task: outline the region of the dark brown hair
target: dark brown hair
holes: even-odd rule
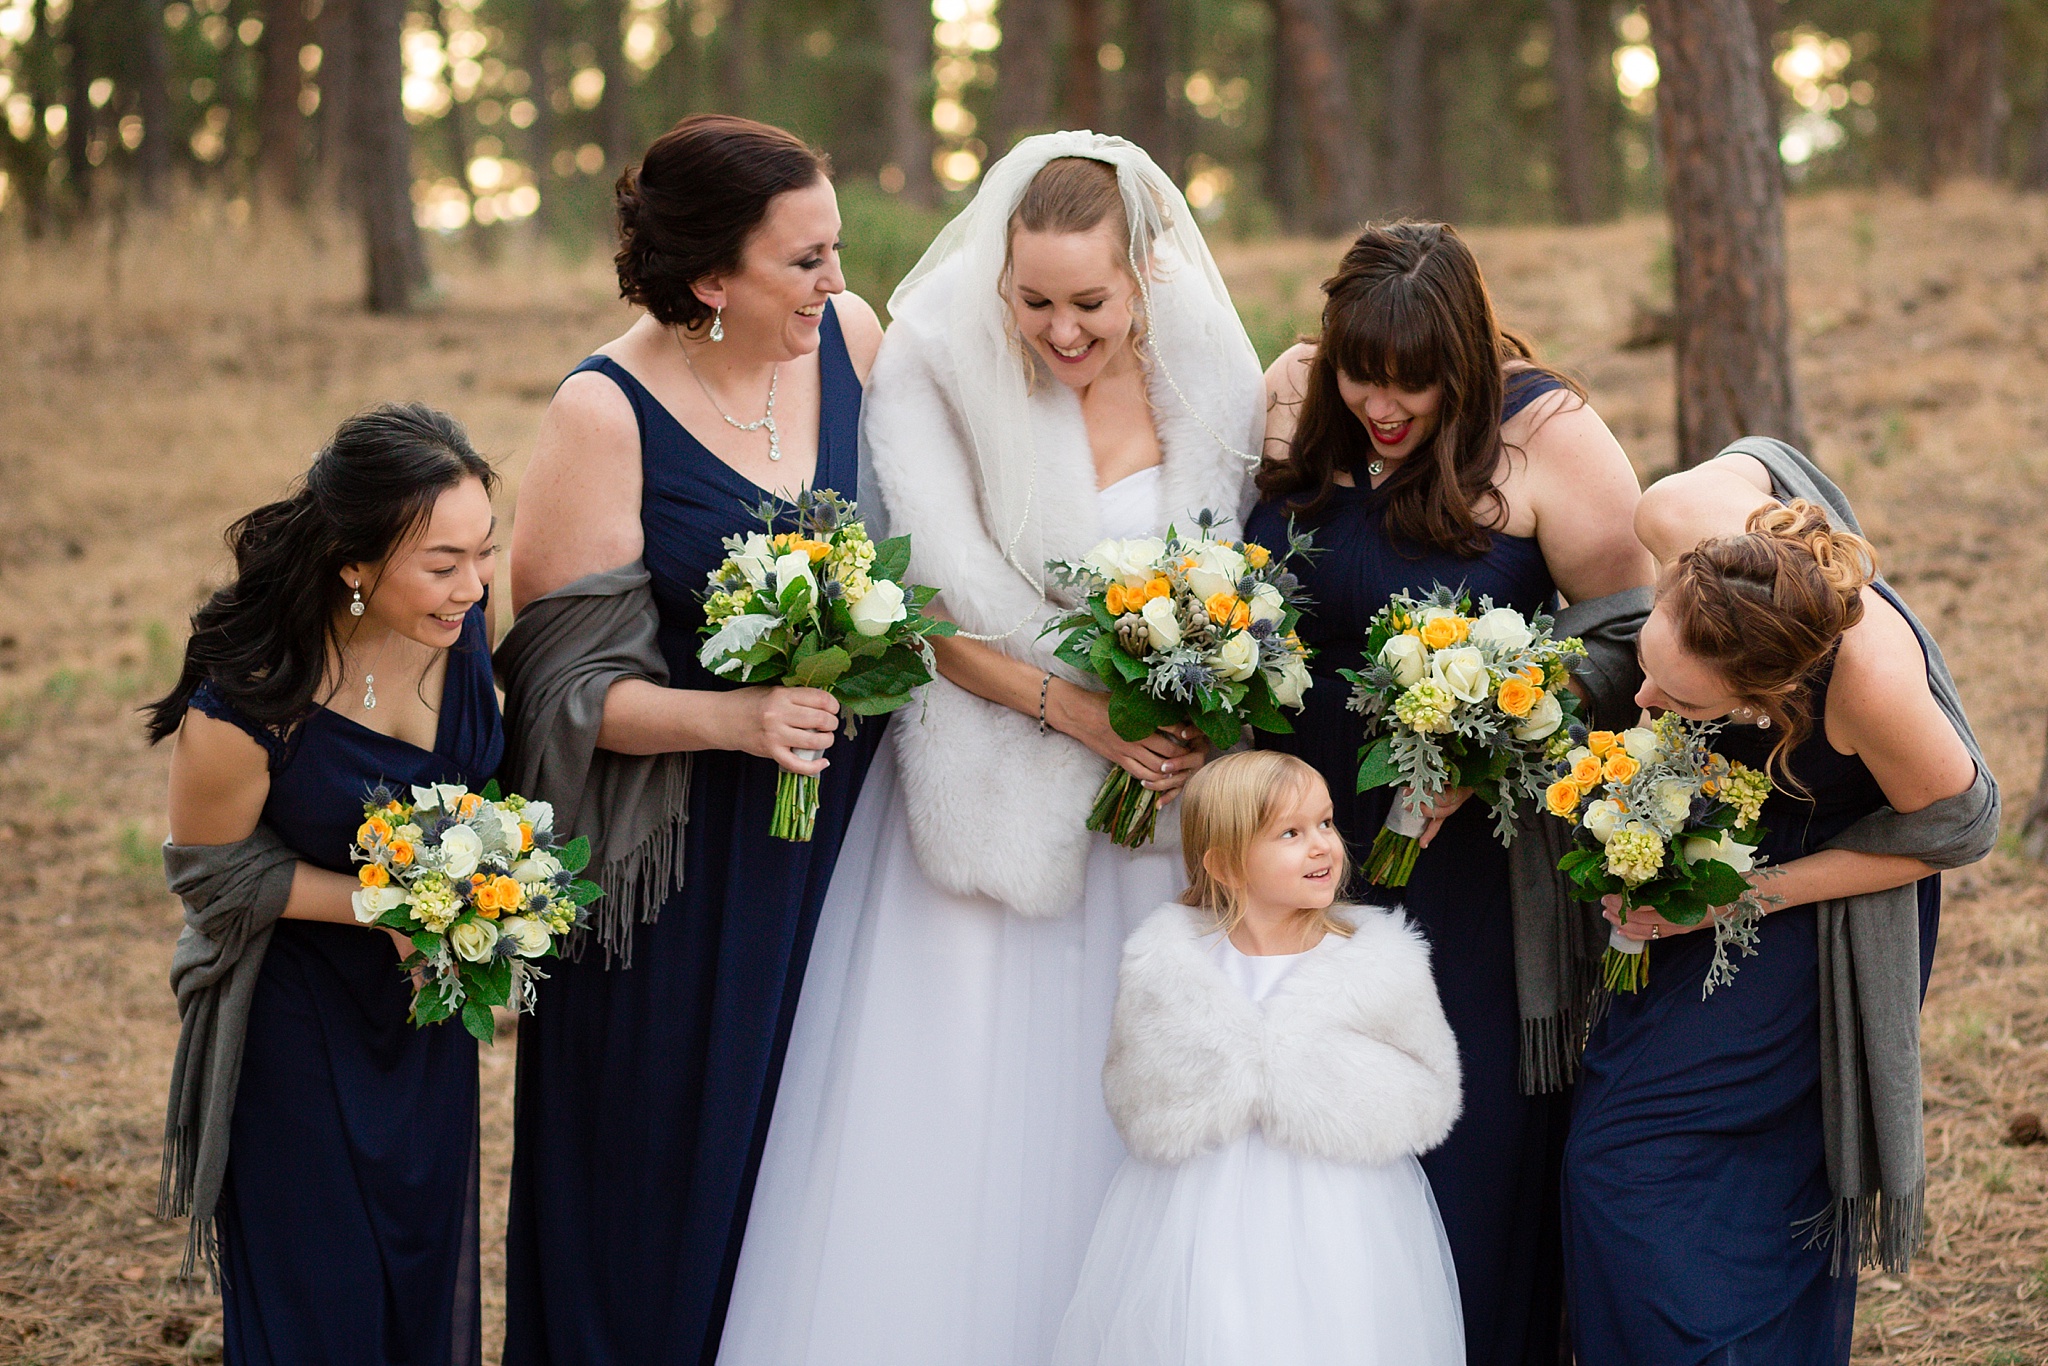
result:
[[[782,193],[806,187],[831,174],[829,158],[782,128],[728,115],[702,114],[687,117],[650,146],[638,167],[624,170],[614,190],[620,243],[615,258],[621,297],[643,308],[660,323],[694,329],[708,321],[714,311],[697,298],[690,286],[705,276],[733,271],[739,266],[745,242],[765,218],[772,200]]]
[[[1877,552],[1862,536],[1832,528],[1823,509],[1803,499],[1759,509],[1748,517],[1744,534],[1705,540],[1677,558],[1661,577],[1657,601],[1670,612],[1681,647],[1712,666],[1744,705],[1768,718],[1781,732],[1771,757],[1774,766],[1811,732],[1808,682],[1863,614],[1861,590],[1877,576]]]
[[[1287,460],[1265,459],[1257,479],[1266,499],[1286,499],[1288,507],[1311,523],[1329,506],[1339,471],[1362,483],[1374,455],[1364,424],[1343,402],[1337,376],[1414,391],[1443,385],[1435,431],[1383,484],[1386,527],[1396,543],[1412,551],[1439,550],[1471,558],[1485,553],[1492,543],[1486,513],[1505,511],[1494,478],[1502,449],[1500,433],[1507,362],[1531,362],[1529,345],[1500,328],[1477,261],[1455,229],[1446,223],[1403,221],[1368,225],[1348,250],[1337,273],[1326,281],[1321,329]],[[1531,368],[1550,375],[1584,401],[1584,390],[1568,377],[1532,363]]]

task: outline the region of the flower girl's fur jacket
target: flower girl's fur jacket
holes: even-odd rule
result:
[[[1169,902],[1132,934],[1124,950],[1103,1087],[1109,1110],[1131,1154],[1146,1161],[1173,1165],[1231,1142],[1256,1125],[1271,1146],[1340,1162],[1374,1166],[1426,1151],[1444,1141],[1461,1110],[1461,1083],[1457,1047],[1434,987],[1427,943],[1403,914],[1373,906],[1337,908],[1355,928],[1348,940],[1331,937],[1294,968],[1263,1002],[1253,1002],[1225,976],[1204,939],[1215,930],[1211,913]]]

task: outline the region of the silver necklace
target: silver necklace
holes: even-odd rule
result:
[[[1377,478],[1384,473],[1386,466],[1384,458],[1374,460],[1368,464],[1367,469],[1369,477]]]
[[[707,399],[721,418],[733,428],[746,434],[766,429],[770,439],[769,458],[772,462],[779,462],[782,457],[777,426],[774,414],[779,380],[779,363],[771,368],[771,379],[763,418],[744,424],[726,413],[696,370],[687,349],[683,348],[682,354],[688,368]]]

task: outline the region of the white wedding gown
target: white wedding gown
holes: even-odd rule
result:
[[[1427,1179],[1413,1155],[1378,1166],[1342,1163],[1271,1147],[1255,1128],[1229,1144],[1173,1167],[1126,1159],[1113,1181],[1053,1357],[1053,1366],[1461,1366],[1465,1359],[1460,1301],[1450,1251]],[[1207,946],[1226,975],[1255,1002],[1264,1000],[1306,955],[1244,956],[1219,932]]]
[[[1162,811],[1156,843],[1134,852],[1092,836],[1081,905],[1061,919],[1027,919],[986,898],[961,897],[935,888],[914,856],[892,743],[885,741],[866,780],[820,917],[753,1203],[718,1361],[721,1366],[1046,1366],[1122,1148],[1102,1101],[1101,1078],[1122,943],[1145,916],[1184,887],[1174,807]],[[1163,528],[1160,469],[1153,466],[1099,492],[1103,537],[1157,535]],[[914,703],[891,726],[917,725]]]

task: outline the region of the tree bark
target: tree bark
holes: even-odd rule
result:
[[[1285,33],[1280,14],[1280,0],[1271,0],[1273,31],[1268,88],[1269,99],[1264,167],[1264,188],[1285,230],[1294,234],[1307,231],[1306,201],[1307,197],[1299,91],[1285,41]]]
[[[1931,10],[1929,105],[1930,167],[1934,182],[1960,177],[1993,177],[1998,173],[2003,58],[2001,0],[1934,0]]]
[[[366,304],[372,313],[406,312],[429,283],[424,248],[411,205],[411,136],[402,101],[403,63],[401,42],[407,0],[353,0],[355,147],[353,171],[354,194],[361,208],[368,266]]]
[[[1063,94],[1062,125],[1067,128],[1099,131],[1103,113],[1103,84],[1099,53],[1104,37],[1101,0],[1066,0],[1068,46]]]
[[[1441,198],[1442,172],[1438,148],[1440,121],[1431,66],[1436,0],[1395,0],[1389,5],[1384,54],[1385,123],[1389,161],[1387,168],[1387,208],[1396,213],[1428,217],[1443,217]]]
[[[723,24],[725,35],[720,71],[721,96],[726,112],[743,115],[751,113],[754,83],[758,60],[755,42],[756,0],[731,0]]]
[[[1291,80],[1303,129],[1311,200],[1306,217],[1317,232],[1333,235],[1348,234],[1368,216],[1372,174],[1370,146],[1352,104],[1346,52],[1332,0],[1276,0],[1280,28],[1282,60],[1292,65]]]
[[[1757,34],[1761,81],[1768,124],[1775,140],[1780,130],[1783,89],[1772,67],[1776,54],[1775,39],[1782,0],[1750,0],[1750,7]]]
[[[258,102],[258,182],[261,195],[295,207],[304,201],[303,154],[304,117],[299,107],[304,75],[299,60],[299,50],[311,40],[311,25],[307,22],[304,0],[268,0],[261,43]]]
[[[1054,0],[1004,0],[998,13],[1003,38],[997,52],[997,75],[989,141],[992,157],[1004,154],[1021,137],[1051,128],[1052,94],[1051,52],[1053,37]]]
[[[362,117],[356,106],[358,99],[356,21],[355,8],[363,0],[324,0],[313,32],[323,54],[319,75],[321,98],[316,124],[320,190],[324,198],[339,210],[357,208],[354,131]]]
[[[928,84],[932,62],[930,7],[924,0],[881,0],[887,56],[885,70],[889,160],[903,172],[902,198],[927,207],[937,203],[938,189],[933,166],[935,143],[931,119],[932,100]]]
[[[88,151],[100,134],[99,111],[92,106],[88,91],[104,62],[94,0],[72,0],[64,27],[60,50],[69,50],[63,99],[68,114],[63,143],[63,161],[76,211],[82,216],[91,213],[97,176]]]
[[[1646,0],[1661,77],[1657,92],[1658,124],[1673,242],[1678,453],[1681,468],[1712,458],[1726,443],[1744,435],[1775,436],[1803,449],[1806,443],[1792,363],[1784,242],[1782,173],[1770,121],[1763,106],[1755,23],[1745,0]]]
[[[1177,182],[1184,178],[1175,111],[1174,66],[1179,26],[1174,0],[1130,0],[1127,8],[1130,50],[1127,125],[1130,136]]]
[[[140,199],[147,208],[162,209],[168,202],[172,162],[169,49],[163,18],[163,0],[136,0],[133,13],[137,29],[137,57],[136,72],[138,110],[143,126],[142,139],[136,151],[135,168]]]
[[[2048,191],[2048,99],[2044,99],[2036,116],[2036,121],[2030,138],[2027,162],[2022,174],[2020,188],[2035,192]]]
[[[598,65],[605,78],[599,109],[600,136],[608,175],[616,176],[638,160],[639,147],[632,119],[631,93],[628,86],[628,65],[623,54],[623,0],[597,0],[592,6]],[[729,20],[736,23],[740,17],[741,6],[735,5]]]
[[[1593,221],[1597,214],[1594,154],[1597,146],[1588,113],[1590,83],[1580,25],[1580,0],[1546,0],[1552,30],[1551,69],[1557,92],[1555,133],[1559,182],[1559,211],[1565,223],[1584,224]]]

